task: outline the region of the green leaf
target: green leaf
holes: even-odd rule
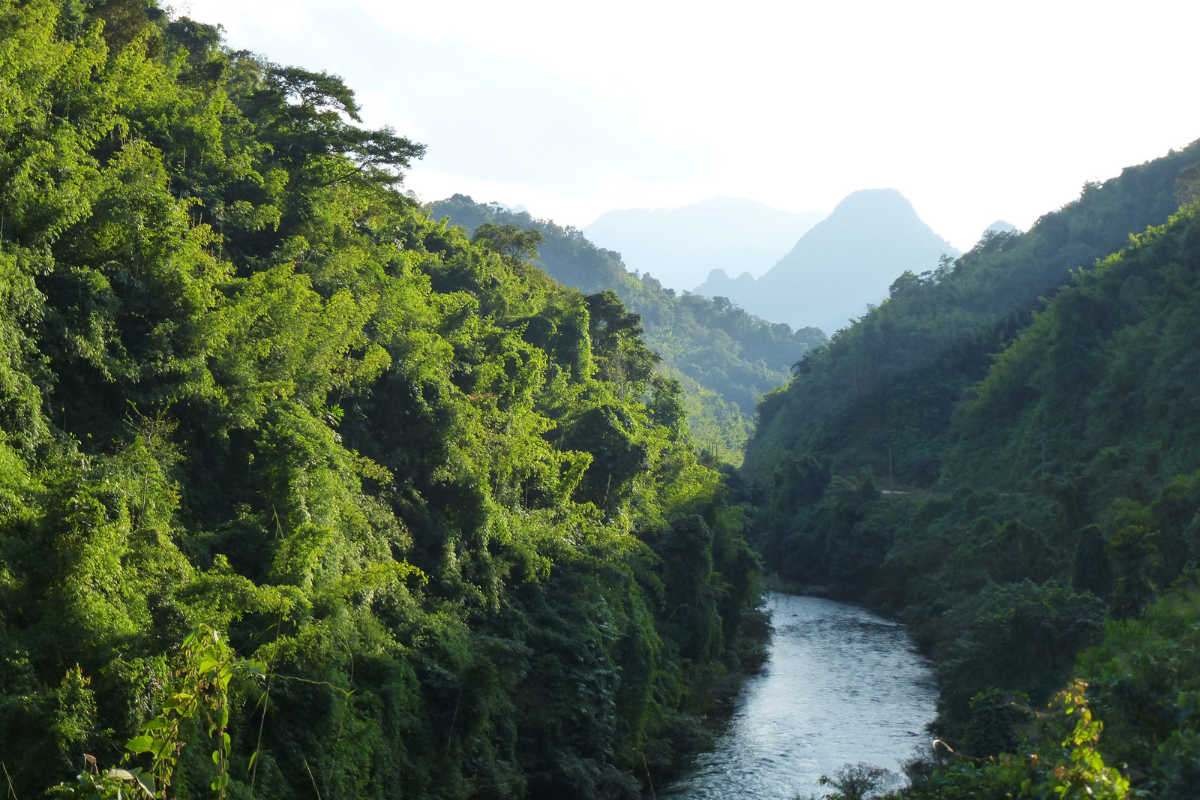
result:
[[[126,770],[118,768],[112,768],[107,771],[106,776],[112,778],[129,781],[134,779],[134,775],[130,772]]]
[[[125,745],[126,748],[134,753],[141,753],[150,751],[153,747],[154,741],[152,737],[147,735],[140,735],[128,741]]]
[[[152,774],[144,773],[139,773],[136,777],[137,782],[146,793],[152,797],[155,795],[156,791],[154,778]]]

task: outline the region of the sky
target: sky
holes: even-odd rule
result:
[[[390,125],[429,148],[404,182],[426,202],[461,192],[480,200],[525,205],[534,215],[581,228],[610,209],[676,207],[715,197],[744,197],[787,211],[830,210],[852,190],[889,187],[901,190],[932,229],[966,251],[997,218],[1027,229],[1038,217],[1074,199],[1085,181],[1102,180],[1200,138],[1200,104],[1195,103],[1195,32],[1200,29],[1200,2],[1059,2],[927,2],[704,2],[497,0],[403,3],[373,0],[175,0],[175,12],[224,27],[229,44],[281,63],[337,73],[358,93],[367,125]]]

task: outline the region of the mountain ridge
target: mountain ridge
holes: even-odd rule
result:
[[[923,222],[912,205],[899,191],[892,189],[867,189],[853,192],[841,201],[831,214],[803,235],[786,255],[758,279],[747,281],[744,273],[734,280],[725,273],[714,273],[694,291],[705,296],[723,295],[753,314],[774,322],[817,327],[830,335],[867,311],[867,305],[882,302],[894,277],[906,271],[917,273],[934,270],[941,255],[958,256],[960,252]]]

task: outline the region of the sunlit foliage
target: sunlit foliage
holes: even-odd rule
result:
[[[224,47],[218,31],[135,0],[0,0],[0,759],[22,799],[138,749],[128,767],[163,777],[152,746],[157,718],[180,727],[171,796],[290,797],[635,797],[647,781],[658,781],[708,735],[700,720],[745,660],[758,658],[757,560],[742,538],[744,510],[692,450],[678,384],[658,378],[638,325],[615,297],[569,290],[529,263],[531,241],[492,230],[474,238],[432,219],[402,192],[402,172],[424,149],[388,129],[364,130],[353,93],[336,76],[277,65]],[[258,663],[258,680],[232,673],[221,687],[217,748],[199,745],[210,732],[196,714],[179,723],[180,643],[204,626],[219,634],[229,664]]]
[[[751,412],[761,395],[788,382],[791,366],[814,348],[826,343],[825,337],[816,327],[793,331],[787,324],[773,324],[751,315],[721,297],[712,299],[686,293],[679,296],[648,275],[638,276],[625,270],[618,253],[596,247],[578,230],[492,204],[480,204],[461,194],[429,205],[433,218],[448,217],[453,224],[490,237],[507,228],[510,239],[523,231],[543,237],[537,242],[538,264],[559,281],[589,294],[611,289],[627,308],[638,315],[646,343],[662,357],[656,371],[681,384],[692,439],[697,448],[715,460],[737,466],[742,463],[742,452],[752,430]]]

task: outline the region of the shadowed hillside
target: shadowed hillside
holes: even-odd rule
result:
[[[937,666],[940,692],[936,733],[971,760],[951,769],[917,768],[908,798],[1021,796],[1028,790],[1070,796],[1194,798],[1196,691],[1200,689],[1200,572],[1200,395],[1196,394],[1200,291],[1199,142],[1098,184],[1087,184],[1079,199],[1043,217],[1027,233],[989,232],[972,251],[928,274],[903,273],[892,282],[888,299],[803,360],[787,388],[763,398],[744,473],[763,493],[754,534],[769,569],[815,591],[863,599],[903,615]],[[1074,677],[1082,678],[1037,717],[1023,709],[1044,707]],[[1094,712],[1104,727],[1077,727]]]

